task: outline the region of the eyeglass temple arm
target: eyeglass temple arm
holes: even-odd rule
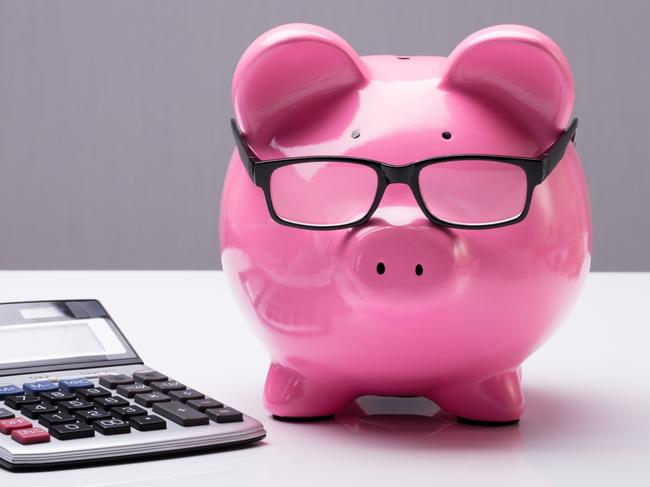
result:
[[[259,161],[259,159],[254,153],[248,144],[246,143],[234,117],[231,121],[231,126],[240,158],[244,166],[252,181],[255,182],[254,168],[255,162]]]
[[[575,142],[575,137],[578,123],[578,119],[574,118],[568,127],[558,140],[545,152],[544,159],[544,169],[542,181],[551,173],[558,164],[564,155],[568,146],[571,141]]]

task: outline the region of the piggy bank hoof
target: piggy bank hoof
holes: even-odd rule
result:
[[[472,425],[491,427],[496,427],[517,425],[521,420],[517,419],[506,421],[490,421],[476,420],[468,418],[462,417],[457,417],[457,421],[460,423]]]
[[[273,415],[273,419],[284,422],[302,423],[315,422],[326,421],[334,419],[335,415],[331,414],[329,415],[316,416],[306,417],[296,417]]]

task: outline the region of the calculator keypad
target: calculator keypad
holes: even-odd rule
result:
[[[22,388],[12,385],[0,385],[0,398],[6,407],[0,408],[0,433],[11,436],[17,442],[26,445],[50,441],[50,436],[58,440],[69,440],[94,437],[97,432],[101,435],[128,434],[134,429],[141,432],[164,430],[169,420],[183,427],[206,425],[211,422],[220,423],[243,421],[243,414],[156,371],[143,371],[131,375],[115,374],[99,377],[100,387],[88,379],[64,379],[57,382],[41,381],[24,384]],[[36,427],[27,419],[16,415],[11,409],[19,411],[21,415],[39,422],[42,427]],[[154,414],[145,408],[152,409]]]

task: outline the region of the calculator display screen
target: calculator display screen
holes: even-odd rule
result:
[[[52,302],[0,304],[0,371],[19,368],[46,367],[53,365],[104,362],[112,360],[138,358],[136,354],[100,304],[96,301],[72,301],[70,302]]]
[[[59,321],[0,327],[0,342],[2,346],[2,353],[0,357],[0,365],[18,362],[31,362],[74,357],[121,354],[126,351],[124,347],[111,331],[109,326],[103,318],[96,318],[88,320],[81,320]]]

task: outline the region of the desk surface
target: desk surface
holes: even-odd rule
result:
[[[98,272],[32,272],[0,271],[0,301],[78,298],[99,298],[148,365],[196,387],[260,419],[267,426],[268,438],[256,447],[198,456],[55,472],[15,474],[0,470],[0,485],[88,487],[109,486],[247,485],[267,483],[289,485],[434,485],[555,485],[646,485],[650,476],[650,311],[650,273],[592,273],[578,304],[551,340],[523,365],[527,410],[519,426],[489,429],[457,424],[436,413],[437,408],[425,399],[364,398],[335,420],[316,424],[292,424],[273,421],[263,409],[261,396],[268,358],[233,302],[221,272]],[[164,323],[164,329],[152,329],[150,323]]]

